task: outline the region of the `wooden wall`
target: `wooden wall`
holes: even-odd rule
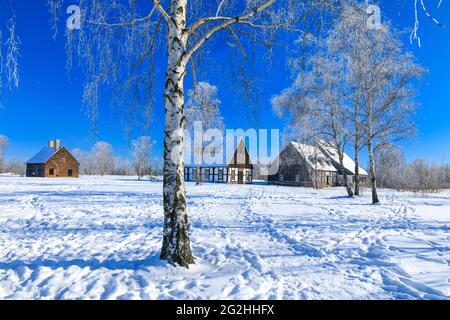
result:
[[[277,174],[268,177],[268,182],[270,183],[282,185],[293,186],[311,187],[324,188],[330,186],[335,186],[337,183],[337,172],[319,171],[315,172],[306,161],[299,153],[291,143],[280,153],[279,160],[279,170]]]

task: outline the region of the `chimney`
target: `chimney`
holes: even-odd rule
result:
[[[59,150],[60,148],[60,139],[56,139],[56,147],[55,145],[56,150]]]
[[[54,148],[54,141],[52,140],[50,140],[48,144],[49,148]]]

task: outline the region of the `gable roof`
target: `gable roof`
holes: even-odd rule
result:
[[[241,137],[235,150],[233,153],[231,158],[227,166],[240,164],[242,163],[235,163],[235,159],[237,159],[237,157],[236,157],[239,153],[243,153],[245,158],[244,159],[244,163],[242,164],[246,164],[246,160],[248,155],[248,161],[249,161],[248,165],[253,166],[250,155],[242,137]]]
[[[316,141],[326,155],[333,159],[333,161],[337,162],[339,164],[340,162],[338,153],[335,147],[334,147],[328,143],[318,140],[320,141]],[[343,164],[345,169],[351,173],[351,175],[355,175],[355,170],[356,164],[353,159],[344,152]],[[368,172],[362,168],[360,166],[359,168],[359,174],[362,175],[367,175],[368,177]]]
[[[319,171],[337,172],[337,169],[333,165],[329,159],[323,153],[318,147],[297,142],[290,142],[290,146],[291,144],[297,152],[298,151],[312,169]]]
[[[235,163],[234,159],[235,159],[236,155],[241,154],[248,155],[248,166],[253,166],[251,159],[250,154],[242,137],[240,139],[235,149],[230,150],[226,147],[224,151],[220,145],[217,149],[222,150],[226,153],[222,161],[215,163],[206,163],[205,159],[204,150],[202,150],[202,161],[199,163],[195,162],[195,156],[194,158],[194,162],[192,162],[192,157],[189,153],[185,153],[185,167],[217,167],[221,168],[222,167],[232,167],[238,165],[245,165],[245,163]],[[188,156],[186,159],[186,154]]]
[[[75,160],[79,165],[79,162],[64,146],[59,148],[60,149],[52,148],[47,146],[47,147],[42,148],[39,152],[26,162],[26,164],[44,164],[58,152],[62,150],[66,152],[75,159]]]
[[[45,163],[55,154],[57,150],[55,148],[51,148],[47,146],[47,147],[42,148],[39,152],[26,162],[28,163],[26,164],[41,164]]]

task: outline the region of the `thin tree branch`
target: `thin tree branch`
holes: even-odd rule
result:
[[[231,27],[229,27],[227,28],[232,35],[238,45],[240,49],[244,59],[247,59],[247,55],[240,40],[234,31]]]
[[[194,34],[197,29],[204,24],[209,22],[218,21],[229,21],[233,19],[233,18],[222,16],[215,16],[217,17],[212,17],[204,18],[197,20],[188,30],[188,34],[190,35]]]
[[[142,22],[149,21],[153,15],[156,10],[156,7],[153,7],[149,14],[147,16],[140,18],[136,18],[132,20],[125,22],[114,23],[100,22],[90,20],[86,20],[86,22],[92,24],[101,26],[112,27],[125,27],[132,26],[140,22]]]
[[[197,41],[184,56],[181,62],[185,66],[189,60],[196,51],[210,38],[216,33],[223,30],[236,23],[239,23],[248,19],[254,16],[258,13],[266,9],[274,4],[278,0],[268,0],[259,6],[255,7],[249,12],[226,21],[214,27],[210,30]]]
[[[172,25],[173,23],[172,19],[171,18],[164,8],[161,5],[159,0],[152,0],[153,3],[156,8],[161,14],[169,25]]]
[[[216,14],[216,16],[217,18],[221,10],[223,5],[224,5],[225,1],[226,0],[222,0],[218,7]]]

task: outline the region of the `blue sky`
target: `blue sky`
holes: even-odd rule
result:
[[[54,41],[49,25],[49,17],[43,0],[35,1],[16,0],[18,31],[22,44],[20,64],[21,78],[20,88],[12,92],[4,91],[3,102],[4,108],[0,112],[0,133],[9,137],[10,143],[7,155],[8,160],[15,157],[26,161],[44,145],[48,139],[59,137],[67,147],[89,149],[94,142],[90,135],[90,123],[82,109],[81,102],[82,90],[81,83],[82,75],[76,71],[72,72],[70,81],[66,74],[65,40],[60,33]],[[439,28],[422,14],[421,25],[422,48],[418,48],[415,44],[411,45],[405,35],[405,47],[409,50],[413,51],[419,63],[427,68],[429,72],[420,86],[418,101],[421,105],[416,116],[418,131],[418,135],[402,143],[407,158],[421,157],[437,161],[450,160],[450,28]],[[245,128],[253,127],[282,129],[284,123],[271,112],[270,97],[278,93],[289,85],[290,81],[283,57],[277,57],[268,77],[261,81],[260,90],[261,111],[258,123],[249,122],[245,115],[244,106],[228,76],[220,70],[225,58],[219,44],[217,54],[212,56],[218,69],[217,75],[208,74],[202,79],[218,86],[222,105],[222,112],[227,128]],[[109,103],[106,99],[101,106],[98,139],[110,142],[118,155],[128,156],[129,139],[125,135],[116,113],[108,107]],[[400,28],[411,27],[414,21],[412,1],[400,10],[384,1],[383,12]],[[161,95],[157,94],[150,134],[157,142],[153,156],[162,156],[163,105]],[[440,10],[431,9],[441,20],[450,26],[450,3],[445,2]],[[9,14],[0,8],[0,21],[4,25]],[[157,67],[163,71],[165,60],[157,61]],[[265,68],[262,64],[255,62],[255,68]],[[428,1],[434,5],[435,1]]]

